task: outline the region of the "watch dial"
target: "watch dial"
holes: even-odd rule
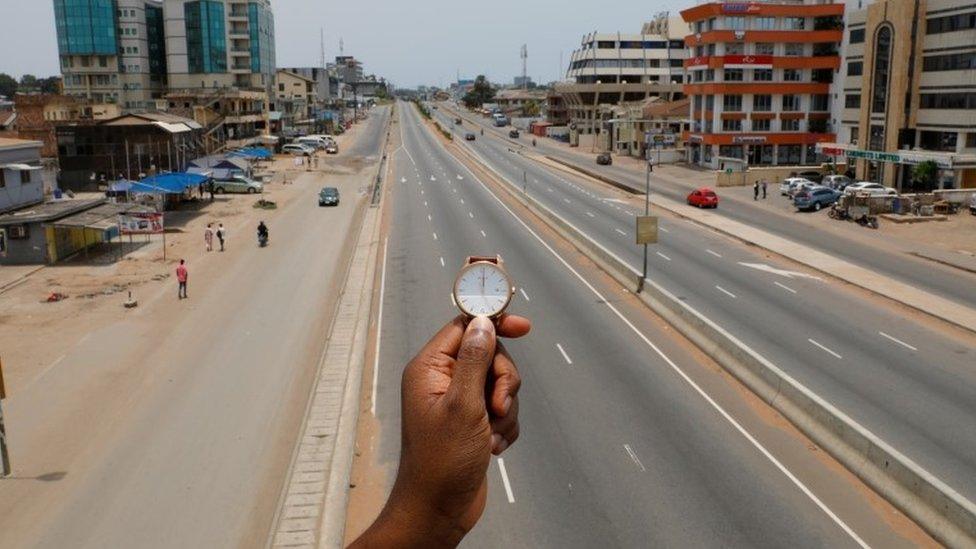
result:
[[[473,316],[481,315],[493,316],[502,312],[510,300],[511,294],[511,286],[507,275],[496,265],[489,263],[476,263],[465,268],[459,276],[455,286],[455,297],[462,311]]]

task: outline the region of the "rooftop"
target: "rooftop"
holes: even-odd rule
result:
[[[42,147],[43,143],[39,141],[8,138],[0,138],[0,149],[12,149],[34,147]]]
[[[79,212],[92,208],[105,202],[106,198],[95,198],[93,199],[66,199],[43,203],[0,215],[0,226],[14,225],[26,223],[45,222],[60,219]]]

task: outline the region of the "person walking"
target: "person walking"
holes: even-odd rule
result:
[[[765,200],[767,197],[767,181],[764,177],[761,181],[762,194],[762,198]]]
[[[225,248],[225,239],[226,235],[225,230],[222,223],[220,223],[216,232],[216,235],[219,241],[220,247],[220,251],[223,252]]]
[[[759,182],[755,181],[753,186],[754,194],[754,201],[758,200],[759,190]]]
[[[211,252],[213,248],[213,242],[214,232],[212,228],[212,224],[208,223],[205,229],[205,233],[204,235],[206,247],[207,252]]]
[[[187,298],[187,288],[188,272],[185,264],[185,260],[181,259],[179,264],[176,270],[176,274],[178,282],[178,299],[183,299]]]

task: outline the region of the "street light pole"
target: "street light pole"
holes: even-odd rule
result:
[[[648,243],[643,243],[643,265],[642,276],[638,283],[636,293],[640,293],[643,289],[648,273]],[[649,216],[650,177],[652,170],[652,165],[648,154],[647,163],[645,193],[645,206],[644,215],[645,217]]]

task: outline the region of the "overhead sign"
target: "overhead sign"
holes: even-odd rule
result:
[[[761,144],[766,143],[767,139],[766,136],[733,136],[733,144]]]
[[[159,234],[164,232],[164,217],[162,213],[150,212],[127,212],[119,214],[119,226],[121,234]]]
[[[767,55],[726,55],[724,58],[724,68],[773,68],[773,56]]]
[[[658,218],[655,216],[638,216],[636,219],[636,243],[639,245],[650,244],[654,244],[658,242]]]
[[[722,4],[722,12],[728,14],[735,14],[758,13],[760,12],[760,7],[757,3],[751,2],[727,2]]]

